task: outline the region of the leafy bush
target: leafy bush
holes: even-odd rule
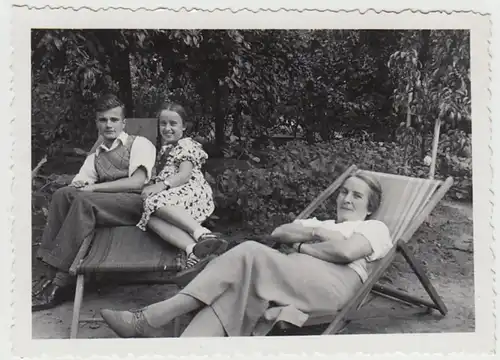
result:
[[[252,166],[247,170],[228,168],[208,178],[214,190],[217,214],[221,218],[231,222],[240,221],[257,232],[262,231],[269,231],[278,225],[291,220],[296,216],[322,191],[349,166],[355,164],[362,169],[426,178],[430,169],[419,159],[414,156],[407,162],[409,166],[405,168],[404,147],[396,143],[375,142],[367,139],[339,139],[333,143],[320,143],[313,145],[300,141],[293,141],[274,149],[270,147],[267,162],[258,166]],[[470,200],[472,196],[472,163],[470,158],[459,157],[450,153],[455,150],[445,146],[440,148],[436,178],[454,177],[455,183],[448,195],[455,199]],[[313,215],[319,218],[331,218],[335,216],[334,196],[329,201],[319,208]],[[457,134],[449,134],[445,139],[453,138]]]
[[[279,223],[290,221],[316,197],[318,193],[328,186],[331,179],[339,175],[345,168],[336,164],[334,159],[328,158],[325,154],[326,150],[318,147],[303,147],[303,152],[296,149],[289,151],[279,150],[272,154],[271,163],[265,167],[253,167],[246,171],[238,169],[226,169],[214,178],[208,177],[214,189],[214,195],[219,217],[223,217],[230,221],[244,221],[247,226],[264,231]],[[327,218],[332,209],[322,208],[318,216]],[[309,153],[304,152],[310,149]]]
[[[472,200],[472,138],[471,134],[467,134],[463,131],[454,129],[449,131],[441,136],[438,152],[438,167],[440,176],[453,176],[454,180],[454,185],[450,191],[450,196],[455,199],[462,200]]]

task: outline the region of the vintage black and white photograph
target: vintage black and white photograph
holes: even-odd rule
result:
[[[66,336],[72,318],[71,335],[93,338],[117,335],[121,337],[183,336],[243,336],[280,329],[281,321],[304,334],[459,331],[474,331],[470,63],[469,31],[463,30],[100,30],[32,29],[33,290],[32,299],[34,338]],[[134,285],[124,288],[131,275],[151,273],[173,285]],[[368,307],[361,320],[349,324],[349,316]],[[107,275],[117,275],[105,285],[95,281]],[[372,300],[369,292],[396,300],[396,304],[381,298]],[[408,305],[418,305],[418,316],[407,311]]]
[[[473,140],[477,127],[483,135],[489,120],[474,109],[472,27],[368,28],[364,27],[289,29],[227,28],[30,27],[30,67],[31,310],[31,339],[199,338],[242,337],[300,338],[313,336],[395,334],[474,334],[477,329],[477,229],[478,173],[472,168],[489,162],[484,158],[476,163],[477,146],[487,146],[485,139]]]

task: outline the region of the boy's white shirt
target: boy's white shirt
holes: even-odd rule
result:
[[[132,145],[129,163],[129,177],[141,166],[146,170],[146,178],[145,183],[149,182],[151,178],[153,169],[156,159],[156,150],[154,146],[147,138],[137,135]],[[101,152],[107,152],[113,150],[121,144],[125,144],[129,136],[126,132],[122,131],[118,137],[114,141],[110,148],[103,144],[99,145],[95,152],[87,156],[79,172],[71,182],[82,181],[92,184],[97,183],[98,176],[95,167],[95,156]]]

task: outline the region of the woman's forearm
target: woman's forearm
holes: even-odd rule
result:
[[[352,262],[352,260],[346,250],[345,240],[343,245],[340,241],[327,241],[329,242],[311,243],[305,243],[300,246],[300,253],[306,254],[325,261],[334,263],[345,264]]]
[[[364,235],[355,233],[348,238],[345,238],[341,233],[333,231],[325,231],[319,230],[318,235],[314,234],[314,237],[322,239],[324,241],[318,243],[302,244],[299,251],[322,260],[336,263],[345,264],[367,256],[373,253],[372,245],[371,244]]]
[[[283,225],[275,229],[271,235],[274,240],[281,243],[290,244],[301,242],[307,242],[313,240],[313,228],[307,227],[297,224],[292,223]]]

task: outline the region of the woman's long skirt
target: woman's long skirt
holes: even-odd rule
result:
[[[223,255],[215,259],[189,284],[180,292],[195,298],[211,307],[217,316],[228,336],[266,335],[277,321],[285,321],[299,327],[303,325],[310,316],[333,315],[343,307],[361,285],[361,280],[355,271],[347,266],[326,262],[304,254],[293,253],[288,256],[255,241],[247,241],[237,246]]]

